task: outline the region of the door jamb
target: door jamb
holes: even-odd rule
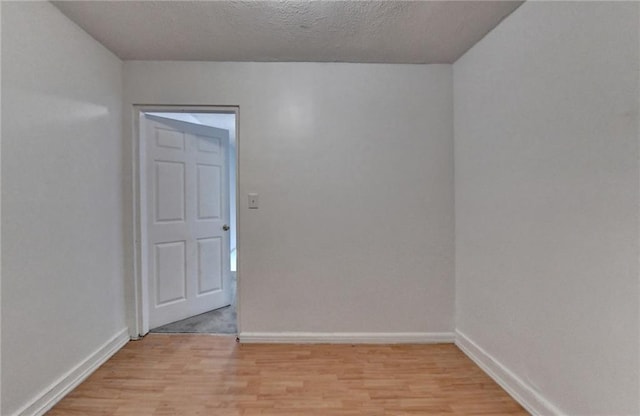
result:
[[[241,274],[240,266],[241,246],[239,229],[240,217],[240,194],[239,190],[240,168],[239,157],[240,153],[239,106],[180,105],[141,105],[133,104],[133,154],[132,161],[133,215],[133,260],[134,264],[133,279],[134,295],[131,300],[133,304],[130,310],[134,312],[135,328],[129,329],[133,340],[145,336],[149,331],[149,320],[147,304],[148,300],[148,277],[146,273],[146,227],[144,219],[146,215],[145,206],[142,201],[144,185],[145,173],[141,171],[144,166],[142,162],[144,137],[144,124],[141,122],[146,112],[201,113],[226,113],[235,115],[236,174],[235,178],[236,196],[236,306],[237,316],[236,320],[237,334],[240,333],[241,311],[240,300],[241,292],[239,283]]]

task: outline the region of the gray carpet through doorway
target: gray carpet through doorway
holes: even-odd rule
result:
[[[151,333],[208,333],[231,334],[236,334],[237,330],[236,321],[237,321],[235,279],[232,279],[232,304],[228,306],[164,325],[150,330]]]
[[[236,312],[235,305],[231,305],[226,307],[218,309],[165,325],[151,330],[150,333],[211,333],[236,334],[237,330],[236,325]]]

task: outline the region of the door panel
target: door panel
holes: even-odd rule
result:
[[[184,133],[161,128],[156,128],[156,139],[157,147],[162,148],[176,149],[180,150],[184,150]]]
[[[155,190],[155,222],[176,221],[185,221],[185,163],[179,162],[155,161],[155,181],[156,185]]]
[[[220,129],[147,115],[145,122],[146,147],[147,223],[148,267],[149,303],[149,324],[152,328],[231,304],[229,258],[229,234],[222,229],[229,219],[228,180],[228,131]]]
[[[198,217],[199,220],[215,219],[220,219],[222,208],[221,194],[222,184],[221,166],[217,166],[198,164],[197,169],[197,174],[198,184],[197,189]]]
[[[211,238],[198,239],[198,295],[203,295],[215,291],[220,291],[224,287],[223,282],[222,259],[223,255],[222,244],[222,239],[217,237]]]
[[[199,152],[206,153],[216,153],[216,154],[220,153],[220,140],[216,138],[209,137],[203,136],[197,136],[197,148]]]
[[[185,268],[186,250],[186,241],[177,241],[179,242],[161,243],[155,245],[155,276],[157,291],[156,305],[160,306],[167,303],[184,300],[186,295],[186,272]]]

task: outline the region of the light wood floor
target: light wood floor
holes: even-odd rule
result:
[[[276,345],[236,344],[234,338],[221,336],[150,334],[141,341],[131,342],[49,412],[48,416],[67,415],[214,415],[367,415],[527,415],[525,411],[458,349],[452,344],[428,345]]]

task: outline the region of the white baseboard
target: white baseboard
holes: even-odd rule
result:
[[[124,328],[84,360],[69,371],[45,389],[34,399],[15,413],[14,416],[41,416],[49,410],[97,369],[126,344],[130,339],[128,328]]]
[[[464,334],[456,329],[455,344],[473,361],[499,385],[531,414],[535,416],[566,416],[559,409],[547,400],[531,386],[526,383]]]
[[[454,333],[447,332],[437,333],[408,332],[400,333],[328,333],[306,332],[241,332],[239,338],[241,343],[290,343],[294,344],[309,343],[352,344],[407,344],[430,343],[453,343],[455,339]]]

